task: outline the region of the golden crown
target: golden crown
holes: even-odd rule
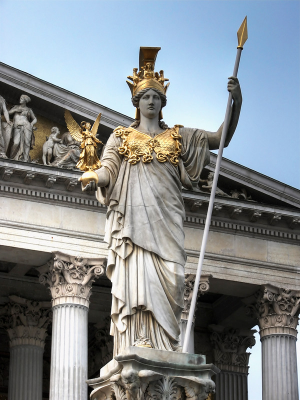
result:
[[[165,84],[169,79],[164,78],[164,72],[162,69],[159,73],[154,71],[157,54],[161,47],[140,47],[139,64],[139,72],[137,68],[133,68],[133,76],[126,77],[133,82],[126,81],[131,91],[132,97],[134,96],[142,90],[148,88],[150,88],[158,90],[165,95],[170,83]]]

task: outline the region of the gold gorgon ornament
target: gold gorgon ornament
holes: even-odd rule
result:
[[[152,153],[156,152],[156,157],[159,162],[163,162],[170,161],[173,165],[177,166],[179,162],[179,158],[181,151],[181,145],[179,131],[180,125],[176,125],[172,128],[170,128],[152,138],[147,134],[143,133],[132,127],[126,128],[119,126],[114,130],[115,136],[123,138],[123,143],[118,150],[130,164],[135,165],[141,160],[145,163],[150,163],[153,159]],[[170,83],[164,84],[169,80],[164,77],[164,71],[154,72],[155,65],[157,54],[161,47],[140,47],[140,72],[137,67],[133,69],[133,75],[127,77],[131,81],[126,81],[131,91],[132,98],[144,89],[153,89],[165,95]],[[136,113],[136,120],[141,119],[138,107]],[[162,120],[162,113],[160,110],[159,119]]]

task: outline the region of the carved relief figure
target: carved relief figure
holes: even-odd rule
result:
[[[51,164],[51,160],[53,156],[53,150],[55,143],[61,143],[61,139],[57,137],[60,133],[59,129],[57,127],[53,127],[52,129],[51,127],[51,133],[49,137],[46,137],[46,141],[43,145],[43,154],[42,158],[44,166],[45,165],[49,165]]]
[[[5,120],[6,121],[1,121],[0,124],[0,157],[3,158],[7,158],[7,155],[6,155],[11,135],[11,129],[12,123],[10,120],[8,111],[7,111],[5,99],[0,95],[0,118],[3,113]]]
[[[141,48],[142,53],[140,70],[145,71],[146,75],[134,72],[133,83],[129,82],[132,95],[132,103],[137,109],[137,120],[129,127],[118,127],[111,135],[106,145],[101,162],[101,168],[96,171],[97,179],[90,181],[83,190],[95,190],[97,181],[97,199],[108,206],[105,239],[109,247],[107,274],[112,283],[111,333],[114,337],[114,355],[118,354],[127,346],[138,345],[142,338],[143,344],[158,349],[175,351],[179,350],[180,319],[183,306],[185,253],[183,223],[185,216],[185,210],[181,190],[183,186],[190,190],[199,184],[201,171],[209,162],[209,150],[219,148],[222,126],[215,132],[210,132],[200,129],[185,128],[179,125],[169,128],[161,119],[161,111],[167,101],[163,73],[158,76],[154,73],[155,59],[159,48]],[[228,85],[234,99],[226,145],[230,142],[238,122],[242,100],[239,83],[236,78],[230,78]]]
[[[61,137],[61,142],[55,142],[53,149],[53,154],[54,160],[51,165],[63,168],[67,168],[71,169],[75,168],[80,156],[80,143],[73,138],[69,132],[64,132]]]
[[[34,126],[37,121],[36,117],[31,109],[27,107],[27,103],[31,101],[28,95],[22,94],[20,98],[20,104],[13,107],[9,111],[9,115],[13,115],[13,121],[12,138],[13,142],[11,150],[10,157],[15,160],[29,161],[29,151],[33,148],[35,141],[33,130],[35,130]]]

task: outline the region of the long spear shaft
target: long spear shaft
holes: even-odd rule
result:
[[[189,315],[185,335],[182,352],[187,352],[193,320],[196,304],[202,269],[208,236],[213,208],[218,179],[222,157],[225,141],[226,138],[230,120],[232,98],[232,94],[229,93],[227,105],[223,127],[221,137],[213,181],[210,198],[202,241],[197,270],[193,291]],[[238,31],[238,43],[236,59],[232,76],[237,77],[240,59],[243,46],[248,37],[247,32],[247,16],[244,20]]]

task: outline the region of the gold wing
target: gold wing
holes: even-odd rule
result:
[[[100,112],[96,119],[91,130],[92,133],[95,138],[96,136],[100,122],[101,117],[101,113]]]
[[[67,127],[71,135],[76,141],[81,142],[83,141],[83,136],[81,132],[81,128],[80,127],[74,119],[71,114],[68,110],[65,110],[65,111],[64,115]]]

